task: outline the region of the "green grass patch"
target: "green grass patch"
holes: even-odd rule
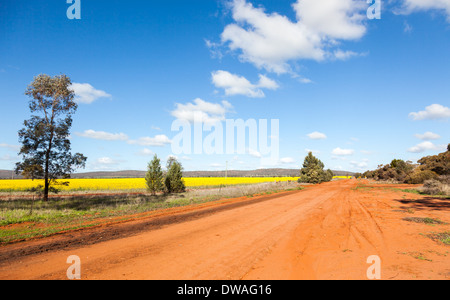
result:
[[[408,193],[423,195],[425,193],[423,193],[417,189],[396,189],[403,192]]]
[[[274,184],[237,187],[222,187],[216,190],[209,189],[205,190],[195,190],[180,194],[166,195],[130,195],[126,196],[120,195],[91,196],[75,195],[69,198],[50,199],[47,201],[27,199],[5,200],[0,201],[0,245],[31,238],[49,236],[59,232],[91,227],[105,222],[112,218],[116,220],[126,220],[132,218],[132,215],[164,209],[168,208],[199,204],[208,202],[245,196],[251,197],[257,195],[271,194],[291,190],[302,189],[293,184],[282,187]]]
[[[447,232],[438,233],[434,233],[426,235],[433,240],[436,241],[438,241],[448,246],[450,246],[450,231],[445,231]]]
[[[428,218],[410,217],[405,217],[407,218],[403,218],[403,220],[411,222],[420,223],[431,225],[440,225],[447,224],[438,219]]]

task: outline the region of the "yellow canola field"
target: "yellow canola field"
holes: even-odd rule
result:
[[[77,191],[84,190],[88,191],[109,190],[141,190],[146,188],[145,178],[125,178],[123,179],[72,179],[64,180],[69,182],[69,186],[59,186],[60,189],[64,191]],[[187,187],[207,187],[225,185],[254,184],[257,183],[281,181],[296,181],[298,177],[228,177],[214,178],[205,177],[201,178],[183,178]],[[0,191],[23,191],[44,184],[43,180],[0,180]]]

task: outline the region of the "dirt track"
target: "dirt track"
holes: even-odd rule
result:
[[[202,207],[171,210],[156,216],[142,218],[134,222],[75,232],[36,241],[25,242],[0,248],[0,279],[66,279],[67,257],[74,254],[81,258],[81,279],[367,279],[366,273],[371,264],[366,263],[369,256],[376,255],[381,259],[381,279],[450,279],[450,247],[425,236],[430,233],[450,231],[449,225],[430,225],[405,221],[404,217],[430,217],[449,223],[450,199],[435,199],[394,190],[388,186],[373,185],[377,188],[357,188],[358,180],[343,180],[309,187],[305,190],[276,195],[239,199],[222,203],[212,203]]]

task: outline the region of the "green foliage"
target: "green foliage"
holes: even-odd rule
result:
[[[396,170],[398,174],[404,173],[407,174],[412,171],[414,167],[413,168],[412,162],[408,161],[406,162],[400,159],[395,159],[391,162],[390,166]]]
[[[432,171],[438,175],[450,175],[450,150],[448,150],[445,152],[437,155],[424,157],[417,161],[420,165],[420,169],[424,171],[428,170]],[[449,144],[447,148],[448,149],[450,149],[450,144]]]
[[[412,184],[421,184],[428,180],[430,180],[437,179],[438,175],[434,172],[430,170],[421,170],[420,168],[416,168],[413,172],[410,173],[404,181],[405,183]]]
[[[367,171],[362,175],[368,178],[372,178],[376,180],[393,180],[404,183],[413,184],[421,184],[428,180],[436,180],[447,181],[450,174],[450,144],[449,144],[446,152],[437,155],[424,157],[418,160],[418,166],[409,161],[404,161],[400,159],[394,159],[390,164],[384,165],[380,165],[375,171]]]
[[[182,178],[183,176],[183,168],[181,164],[174,157],[170,157],[167,163],[167,168],[168,170],[164,180],[165,188],[167,193],[181,193],[186,191],[185,183],[184,182]]]
[[[300,175],[299,182],[307,183],[311,183],[315,184],[324,182],[331,181],[334,175],[331,170],[324,171],[324,165],[319,159],[312,155],[312,152],[309,152],[304,161],[303,167],[300,171]]]
[[[71,145],[69,138],[72,121],[72,116],[77,109],[77,105],[74,100],[74,92],[70,89],[71,81],[68,77],[64,75],[53,77],[46,75],[38,75],[28,87],[25,93],[30,97],[29,107],[32,114],[30,119],[24,121],[24,128],[18,132],[19,140],[22,145],[19,155],[22,155],[22,162],[17,163],[15,170],[18,175],[20,173],[27,178],[34,179],[44,179],[44,199],[48,201],[48,195],[51,185],[56,183],[56,179],[61,178],[69,178],[71,173],[73,173],[75,168],[84,167],[87,158],[79,153],[72,155],[70,151]]]
[[[151,192],[154,196],[157,192],[160,192],[164,190],[164,182],[163,184],[164,177],[162,169],[160,164],[160,160],[155,153],[153,160],[148,164],[148,170],[145,177],[147,188],[147,190]]]

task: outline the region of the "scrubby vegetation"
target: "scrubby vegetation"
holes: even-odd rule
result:
[[[409,161],[404,161],[400,159],[394,159],[390,164],[380,165],[375,171],[367,171],[360,176],[381,181],[388,181],[411,184],[425,184],[421,190],[423,193],[437,195],[450,195],[450,143],[447,147],[447,151],[436,155],[424,157],[418,160],[416,165]]]

